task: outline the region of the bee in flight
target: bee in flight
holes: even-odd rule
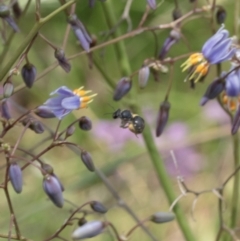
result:
[[[125,110],[121,111],[121,109],[117,109],[112,115],[113,118],[116,119],[118,118],[121,119],[121,123],[120,127],[123,128],[127,128],[132,132],[136,134],[139,134],[143,132],[145,126],[145,122],[143,118],[135,114],[131,113],[131,111],[127,110]]]

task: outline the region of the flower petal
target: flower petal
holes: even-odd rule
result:
[[[69,96],[73,96],[74,95],[72,91],[73,90],[71,90],[65,86],[63,86],[50,93],[50,95],[59,94],[60,95]]]
[[[78,96],[74,96],[72,97],[68,97],[63,99],[61,104],[64,109],[74,110],[79,108],[80,106],[80,100]]]
[[[61,109],[57,109],[59,110],[54,110],[52,111],[54,114],[58,119],[61,119],[65,116],[71,112],[71,110]]]
[[[44,104],[46,106],[50,108],[50,109],[56,107],[54,108],[58,107],[57,108],[61,107],[62,100],[64,99],[64,96],[56,96],[58,97],[54,97],[47,100]]]

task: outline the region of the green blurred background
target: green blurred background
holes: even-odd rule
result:
[[[81,55],[71,61],[72,69],[68,75],[59,66],[36,82],[32,88],[19,91],[12,99],[11,112],[14,118],[21,112],[13,103],[14,101],[28,109],[36,107],[46,101],[50,92],[63,85],[73,89],[83,86],[99,94],[87,109],[76,111],[64,118],[60,128],[63,129],[76,119],[84,115],[88,116],[93,121],[93,128],[89,133],[78,129],[70,139],[91,153],[96,166],[104,172],[120,196],[130,206],[141,220],[158,211],[168,211],[169,205],[154,170],[143,142],[141,135],[137,137],[127,129],[121,129],[119,121],[111,119],[112,106],[115,108],[128,109],[127,101],[113,102],[113,91],[97,67],[89,68],[87,55]],[[134,97],[143,111],[143,117],[151,127],[154,139],[171,178],[176,195],[180,194],[177,179],[178,173],[170,155],[171,150],[175,152],[179,170],[189,188],[198,191],[218,187],[233,170],[233,162],[230,121],[225,113],[221,110],[216,101],[212,101],[203,107],[198,104],[207,86],[216,77],[216,68],[213,66],[204,83],[198,83],[195,89],[191,89],[189,83],[184,83],[185,73],[181,73],[180,65],[186,60],[182,59],[174,64],[173,84],[170,96],[171,107],[169,123],[163,135],[159,138],[155,137],[155,125],[160,102],[164,100],[169,80],[169,74],[160,74],[160,81],[156,82],[151,75],[146,89],[139,90],[137,76],[133,77],[133,86],[137,93]],[[52,165],[65,187],[64,197],[77,205],[93,200],[101,201],[109,210],[105,217],[98,215],[89,215],[89,220],[106,218],[115,225],[120,234],[126,233],[135,223],[129,214],[117,205],[117,202],[96,174],[88,171],[81,161],[80,157],[66,147],[59,147],[52,150],[42,157],[42,160]],[[36,168],[30,167],[24,170],[24,183],[23,192],[19,195],[10,188],[12,199],[22,234],[32,240],[42,240],[53,234],[70,214],[73,208],[67,201],[62,209],[55,207],[47,198],[42,189],[42,176]],[[199,196],[194,212],[194,218],[191,214],[191,206],[194,199],[193,195],[185,196],[180,202],[185,214],[185,218],[192,229],[197,240],[214,240],[218,227],[217,197],[211,193]],[[168,56],[173,57],[192,51],[199,51],[204,43],[212,34],[209,15],[205,14],[184,23],[182,29],[183,38],[170,49]],[[153,57],[159,51],[169,34],[170,30],[156,31],[157,41],[150,31],[125,40],[128,58],[133,72],[141,67],[145,59]],[[103,33],[109,29],[102,8],[103,3],[97,0],[94,8],[89,8],[87,0],[82,0],[77,3],[76,13],[91,34],[96,35],[99,44],[105,40]],[[117,82],[122,76],[114,45],[93,52],[94,57],[109,78]],[[38,37],[29,53],[29,59],[36,67],[39,74],[55,62],[53,49]],[[56,46],[61,47],[67,25],[65,13],[61,12],[44,25],[40,32]],[[152,223],[146,224],[150,231],[160,240],[185,240],[175,220],[173,222],[159,225]],[[21,33],[15,35],[6,59],[2,61],[3,66],[18,47],[35,23],[34,3],[29,10],[20,22]],[[151,12],[144,26],[154,26],[172,21],[172,13],[175,1],[165,0],[156,10]],[[38,136],[29,129],[21,142],[20,148],[34,149],[33,153],[38,153],[50,141],[40,142],[49,136],[48,130]],[[4,193],[0,188],[0,233],[7,233],[9,225],[9,214]],[[146,0],[134,0],[131,8],[130,15],[134,29],[138,26],[146,6]],[[228,1],[216,1],[227,10],[226,28],[233,34],[234,15],[234,0]],[[81,49],[73,33],[70,33],[66,49],[66,57],[78,53]],[[58,0],[42,1],[41,12],[44,17],[60,6]],[[123,11],[126,1],[122,0],[108,0],[113,2],[115,17],[119,19]],[[18,124],[4,140],[13,144],[23,127]],[[142,230],[138,229],[133,234],[130,240],[151,240]],[[227,206],[224,216],[229,219],[229,203],[232,186],[230,182],[225,192]],[[193,6],[186,0],[179,0],[179,5],[183,13],[190,11]],[[63,230],[62,236],[68,240],[76,224]],[[114,240],[107,231],[93,240]],[[56,119],[42,121],[53,130],[57,124]],[[13,82],[15,87],[22,84],[21,76],[14,76]],[[118,29],[123,33],[127,33],[127,23],[123,22]],[[5,161],[2,155],[0,174],[3,179]],[[223,64],[223,68],[228,70],[230,64]],[[206,4],[206,1],[199,1],[199,5]],[[25,6],[25,1],[20,1],[21,6]],[[1,44],[0,51],[5,47]]]

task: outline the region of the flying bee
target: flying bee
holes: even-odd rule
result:
[[[143,132],[145,126],[145,122],[144,119],[139,116],[135,114],[131,113],[131,111],[127,110],[125,110],[121,111],[121,109],[117,109],[112,115],[113,118],[115,119],[119,118],[121,119],[121,123],[120,127],[123,128],[127,128],[132,132],[136,134],[139,134]]]

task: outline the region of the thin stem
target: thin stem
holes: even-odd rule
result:
[[[150,220],[149,216],[148,218],[147,218],[143,220],[139,223],[138,223],[130,229],[126,235],[124,236],[128,237],[142,224]]]

